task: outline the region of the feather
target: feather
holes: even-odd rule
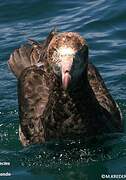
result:
[[[123,128],[121,113],[117,104],[109,92],[98,70],[88,59],[88,46],[84,38],[77,33],[71,32],[57,33],[56,31],[52,31],[44,41],[40,43],[30,39],[30,44],[26,44],[15,50],[11,55],[8,63],[12,71],[17,78],[18,82],[18,91],[19,113],[20,122],[19,127],[19,135],[21,143],[25,146],[30,144],[43,143],[48,140],[55,138],[59,139],[64,138],[84,138],[88,136],[93,136],[104,133],[122,132]],[[68,73],[64,75],[66,84],[67,84],[68,76],[70,81],[68,90],[62,88],[62,80],[60,70],[62,64],[66,64],[63,67],[68,69],[62,71],[62,73]]]

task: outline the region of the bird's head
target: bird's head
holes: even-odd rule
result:
[[[65,91],[70,85],[71,84],[76,82],[80,79],[79,78],[85,70],[88,62],[88,47],[86,42],[84,38],[79,35],[78,33],[70,32],[63,32],[65,33],[60,33],[54,37],[50,43],[48,50],[48,54],[50,61],[52,67],[54,71],[54,73],[62,79],[62,84]]]

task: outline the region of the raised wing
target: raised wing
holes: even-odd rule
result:
[[[122,115],[118,105],[114,100],[106,87],[106,86],[99,72],[95,66],[91,63],[89,63],[88,66],[88,76],[89,82],[96,97],[100,105],[105,109],[112,115],[114,120],[115,120],[115,122],[120,129],[122,129]]]
[[[44,136],[44,121],[43,121],[46,110],[47,111],[48,107],[48,103],[51,90],[53,83],[52,79],[53,77],[53,72],[49,72],[49,63],[48,65],[46,54],[47,48],[51,40],[55,34],[56,33],[52,31],[49,35],[47,39],[41,44],[35,41],[31,40],[30,41],[31,45],[27,44],[22,46],[18,49],[17,49],[12,53],[8,62],[9,65],[12,71],[17,78],[18,80],[18,96],[19,110],[20,124],[19,131],[19,135],[21,142],[24,146],[30,144],[41,143],[45,141]]]
[[[36,41],[29,39],[29,44],[22,45],[19,49],[14,50],[14,51],[10,56],[9,61],[8,59],[8,64],[10,68],[13,73],[17,78],[18,79],[23,71],[24,70],[29,67],[33,66],[34,65],[39,66],[44,65],[46,59],[47,51],[48,46],[53,37],[58,33],[54,31],[51,31],[49,35],[46,40],[45,40],[41,43],[39,43]]]

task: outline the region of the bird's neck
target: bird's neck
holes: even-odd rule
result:
[[[95,97],[94,93],[89,83],[88,76],[87,67],[84,72],[81,75],[77,81],[73,83],[73,86],[72,84],[70,90],[69,88],[69,93],[72,98],[77,102],[81,102],[80,104],[86,105],[87,107],[88,103],[90,106],[90,104],[94,105],[98,102],[97,101]]]
[[[86,92],[89,87],[89,85],[87,73],[87,68],[85,68],[85,69],[82,73],[79,78],[75,79],[74,78],[70,85],[69,90],[68,88],[69,94],[73,95],[71,94],[77,94],[81,92],[79,91],[83,91],[84,92],[85,90]]]

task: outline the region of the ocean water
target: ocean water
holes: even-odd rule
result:
[[[102,174],[126,174],[126,106],[126,0],[115,0],[111,1],[107,0],[55,0],[32,0],[28,1],[24,0],[0,0],[0,162],[9,162],[10,165],[0,165],[0,173],[11,173],[11,177],[0,177],[0,179],[11,179],[13,180],[25,178],[32,180],[36,179],[51,180],[100,180]],[[81,140],[73,141],[51,142],[40,145],[32,146],[24,148],[21,146],[18,137],[18,126],[19,122],[18,111],[17,92],[16,87],[17,83],[15,78],[10,71],[7,65],[7,61],[11,52],[25,42],[30,38],[37,40],[43,40],[54,27],[57,27],[61,31],[76,31],[86,38],[90,48],[90,59],[98,68],[104,79],[108,88],[120,107],[123,115],[124,127],[124,133],[118,134],[112,134],[94,139],[89,139],[83,144]]]

